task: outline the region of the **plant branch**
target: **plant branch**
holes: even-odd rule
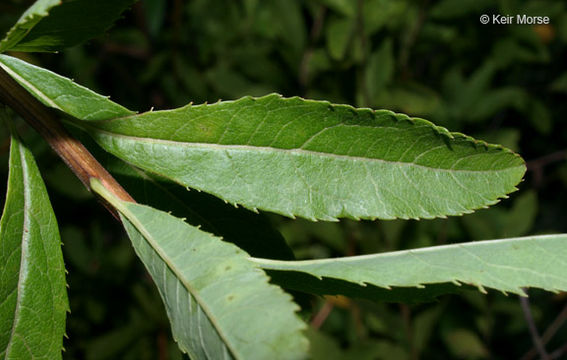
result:
[[[317,313],[312,319],[310,323],[311,327],[314,329],[319,329],[323,324],[333,309],[334,305],[332,302],[327,299],[321,308]]]
[[[537,330],[531,311],[529,307],[529,301],[527,297],[520,297],[520,302],[525,319],[528,325],[529,330],[535,347],[539,355],[542,360],[550,360],[550,357],[545,350],[545,346]]]
[[[567,148],[541,157],[533,160],[527,161],[526,164],[527,170],[532,172],[534,174],[534,178],[535,186],[538,187],[542,184],[543,180],[543,168],[548,165],[555,162],[562,161],[567,159]]]
[[[548,327],[545,331],[542,336],[542,341],[545,346],[557,332],[561,327],[567,319],[567,306],[565,306],[556,318]],[[520,360],[531,360],[535,358],[537,354],[537,350],[534,347],[524,355]]]
[[[67,165],[86,187],[91,192],[90,179],[94,178],[99,179],[102,184],[121,200],[132,202],[135,201],[110,174],[92,155],[81,142],[71,136],[58,119],[59,115],[52,109],[44,105],[12,78],[5,70],[0,67],[0,101],[11,108],[29,124],[47,141],[50,146]],[[117,217],[116,210],[104,202],[107,209]]]

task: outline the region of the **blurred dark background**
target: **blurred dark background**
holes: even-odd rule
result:
[[[567,231],[567,3],[563,1],[471,0],[414,1],[408,0],[238,0],[143,0],[134,5],[106,35],[57,54],[11,54],[73,79],[134,110],[162,109],[274,92],[374,108],[385,108],[430,120],[439,125],[514,149],[527,160],[528,172],[518,191],[496,206],[463,217],[425,221],[341,221],[337,223],[314,223],[268,214],[270,222],[282,233],[298,259],[362,254],[458,242]],[[37,156],[60,225],[67,269],[71,310],[68,320],[64,359],[182,359],[171,337],[169,325],[157,291],[132,250],[118,223],[95,201],[31,129],[21,123],[20,130]],[[537,359],[518,297],[489,291],[488,296],[469,290],[460,295],[444,296],[434,303],[410,305],[375,303],[339,297],[321,298],[295,294],[302,305],[302,316],[310,325],[313,359]],[[535,325],[548,341],[546,348],[552,358],[567,358],[567,295],[528,290]],[[482,25],[479,19],[482,14],[527,15],[549,16],[550,25]],[[0,29],[3,34],[32,2],[21,0],[0,1]],[[2,161],[7,165],[8,139],[6,129],[2,128],[0,146]]]

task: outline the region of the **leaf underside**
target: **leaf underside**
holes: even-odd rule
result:
[[[248,260],[247,254],[234,245],[223,241],[190,225],[166,213],[146,206],[122,202],[105,193],[100,186],[94,185],[94,189],[101,194],[119,210],[126,229],[136,251],[154,280],[165,304],[172,326],[173,334],[181,349],[189,354],[192,359],[303,359],[307,350],[307,342],[301,333],[304,325],[295,314],[297,307],[281,289],[268,283],[268,278],[262,270]]]
[[[43,183],[31,154],[17,139],[12,138],[7,198],[0,224],[0,299],[0,357],[4,359],[60,359],[65,328],[65,318],[68,307],[65,279],[65,272],[57,223]]]
[[[177,110],[153,112],[105,121],[79,122],[104,148],[123,160],[187,186],[211,193],[229,202],[253,209],[267,210],[292,217],[299,216],[314,220],[334,220],[339,217],[362,218],[431,218],[449,215],[458,215],[493,204],[501,197],[514,190],[525,171],[523,160],[515,154],[500,147],[479,142],[460,134],[450,133],[424,120],[414,119],[387,111],[375,111],[295,98],[285,99],[277,95],[269,95],[262,98],[246,98],[209,105],[189,106]]]
[[[285,261],[261,259],[251,259],[271,274],[290,272],[288,280],[285,274],[278,274],[280,285],[298,290],[310,292],[313,283],[306,275],[320,279],[319,292],[335,294],[341,294],[341,288],[324,282],[335,279],[351,282],[364,288],[367,284],[386,289],[393,287],[421,287],[430,284],[464,284],[476,286],[483,292],[485,287],[495,289],[507,293],[523,294],[522,288],[539,288],[550,291],[567,291],[567,234],[559,234],[474,242],[401,251],[379,254],[332,259],[297,261]],[[415,294],[419,296],[421,289],[415,289]],[[452,292],[455,288],[449,287],[445,289]],[[361,287],[357,291],[365,291]],[[363,294],[357,296],[368,297]]]
[[[12,76],[47,105],[58,109],[75,118],[72,123],[87,130],[103,148],[123,160],[186,186],[213,194],[228,202],[254,210],[261,209],[292,217],[299,216],[314,220],[335,220],[340,217],[359,219],[430,218],[469,213],[476,209],[489,206],[513,191],[525,172],[524,162],[518,155],[499,146],[488,144],[434,125],[429,122],[384,110],[356,109],[349,106],[294,98],[285,99],[277,95],[185,107],[174,110],[150,112],[136,115],[105,98],[47,70],[42,70],[41,77],[29,64],[9,57],[0,57],[0,65],[11,70]],[[82,98],[69,100],[75,90],[81,91]],[[97,108],[88,107],[92,100],[97,102]],[[117,111],[124,115],[113,116]]]
[[[20,18],[0,43],[0,52],[9,51],[38,52],[54,52],[78,44],[103,33],[115,22],[123,11],[133,4],[136,0],[45,0],[37,0]]]

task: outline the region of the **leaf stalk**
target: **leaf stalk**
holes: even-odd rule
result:
[[[97,179],[118,198],[124,201],[135,202],[129,194],[95,158],[82,143],[71,135],[63,126],[59,120],[59,115],[53,110],[45,106],[18,83],[0,66],[0,102],[10,107],[30,125],[47,141],[50,146],[80,180],[90,192],[91,190],[91,178]],[[117,211],[104,200],[105,207],[117,218]]]

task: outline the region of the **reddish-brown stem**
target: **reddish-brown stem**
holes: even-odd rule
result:
[[[556,318],[548,327],[545,331],[542,336],[542,341],[545,346],[557,332],[561,327],[567,320],[567,306],[565,306]],[[521,357],[521,360],[530,360],[534,359],[537,355],[537,351],[535,347],[531,348],[525,355]],[[553,358],[552,354],[549,356]]]
[[[58,114],[52,109],[44,105],[12,78],[5,70],[0,67],[0,101],[11,108],[36,130],[90,191],[90,178],[96,178],[118,198],[125,201],[134,202],[132,198],[122,187],[79,141],[70,135],[58,119]],[[106,207],[116,216],[116,210],[105,203]]]
[[[331,312],[334,306],[332,302],[328,300],[327,299],[321,308],[313,318],[310,323],[311,327],[314,329],[319,329],[323,324]]]
[[[520,301],[521,307],[531,335],[533,343],[539,355],[542,360],[549,360],[551,359],[549,355],[545,350],[545,346],[538,332],[530,309],[528,297],[520,297]]]

